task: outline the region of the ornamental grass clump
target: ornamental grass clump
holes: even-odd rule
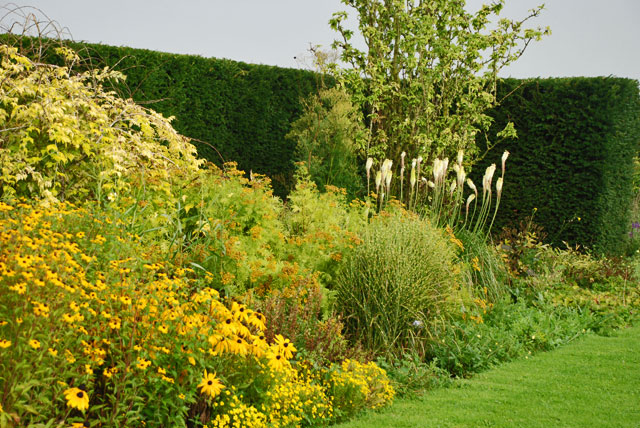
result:
[[[420,348],[422,341],[429,336],[432,326],[454,310],[454,303],[461,294],[459,278],[461,268],[456,262],[456,254],[454,246],[440,229],[433,226],[430,222],[410,213],[400,211],[394,214],[384,213],[375,218],[362,235],[363,243],[355,248],[351,255],[346,258],[336,280],[336,307],[344,316],[344,323],[347,334],[371,351],[401,355],[401,351],[406,348]]]
[[[404,191],[406,177],[405,170],[405,151],[401,155],[401,162],[398,175],[394,176],[393,161],[386,158],[382,163],[379,170],[376,174],[375,193],[369,195],[376,199],[377,210],[382,210],[390,199],[396,198],[410,210],[428,217],[436,225],[443,226],[448,225],[457,229],[467,229],[476,234],[488,235],[493,225],[501,200],[507,159],[509,155],[508,150],[503,153],[501,167],[501,175],[494,184],[493,180],[496,169],[496,164],[489,165],[483,175],[481,194],[475,184],[467,175],[464,164],[464,152],[460,150],[451,168],[449,158],[435,158],[431,166],[424,165],[424,159],[420,156],[412,160],[408,180],[409,188]],[[366,170],[369,177],[374,160],[370,157],[366,163]],[[464,191],[466,183],[468,190]],[[495,184],[495,196],[493,189]]]

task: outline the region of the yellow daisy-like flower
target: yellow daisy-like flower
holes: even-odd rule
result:
[[[248,322],[249,319],[248,312],[245,306],[237,303],[233,301],[231,311],[235,319],[241,322]]]
[[[88,409],[89,405],[89,398],[88,394],[84,391],[78,388],[70,388],[64,391],[64,395],[67,402],[67,406],[77,409],[83,412]]]
[[[143,358],[138,358],[138,360],[137,367],[142,370],[146,370],[151,364],[151,361]]]
[[[289,364],[285,357],[278,352],[269,352],[267,355],[268,360],[268,364],[270,368],[276,371],[283,371]]]
[[[115,317],[110,320],[108,324],[111,329],[119,330],[121,326],[121,322],[119,318]]]
[[[76,359],[73,355],[69,350],[65,350],[65,357],[68,363],[73,363],[77,360]]]
[[[52,356],[57,356],[58,352],[58,351],[52,348],[48,348],[48,353]]]
[[[12,342],[8,340],[4,339],[0,339],[0,348],[5,348],[5,349],[11,346]]]
[[[18,283],[14,285],[9,287],[9,289],[14,291],[21,295],[25,293],[26,291],[26,285],[23,283]]]
[[[28,341],[29,345],[30,346],[34,349],[39,349],[41,345],[39,341],[34,339]]]
[[[253,326],[257,329],[261,331],[265,330],[266,329],[265,322],[264,323],[265,318],[263,314],[259,312],[252,312],[249,317],[248,323]]]
[[[296,352],[296,349],[290,341],[290,340],[285,338],[281,335],[275,335],[275,345],[277,346],[278,352],[282,354],[286,359],[290,359],[293,357],[293,353]]]
[[[86,422],[74,422],[76,423],[72,423],[71,428],[85,428],[91,426]]]
[[[249,344],[240,337],[233,338],[229,342],[229,349],[232,353],[244,356],[248,354],[249,350]]]
[[[198,387],[201,388],[201,393],[209,395],[212,398],[216,397],[225,387],[216,376],[216,373],[207,373],[206,368],[204,372],[204,377]]]

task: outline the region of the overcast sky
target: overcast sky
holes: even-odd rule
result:
[[[310,43],[328,48],[336,35],[327,25],[333,12],[350,9],[337,0],[19,0],[12,3],[21,6],[35,6],[68,30],[75,40],[198,55],[287,67],[301,67],[294,57],[303,58]],[[640,24],[640,0],[546,0],[546,9],[539,18],[530,23],[535,26],[551,26],[552,35],[532,45],[520,60],[501,74],[506,77],[618,76],[640,79]],[[524,18],[528,10],[544,2],[533,0],[507,0],[507,5],[501,16],[509,18]],[[475,10],[490,0],[467,0],[468,9]],[[10,3],[0,0],[6,7]]]

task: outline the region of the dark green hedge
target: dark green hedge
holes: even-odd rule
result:
[[[550,242],[559,246],[564,241],[572,245],[579,244],[601,253],[618,254],[623,251],[629,229],[630,204],[632,199],[633,158],[638,152],[640,145],[640,99],[637,80],[610,77],[606,78],[569,78],[522,80],[508,79],[502,82],[499,91],[501,96],[513,92],[491,115],[496,121],[489,136],[502,129],[509,120],[515,123],[519,139],[499,144],[475,170],[476,178],[490,162],[499,165],[502,152],[506,149],[511,152],[507,165],[503,197],[494,232],[504,226],[516,224],[537,210],[533,221],[544,227]]]
[[[290,125],[301,113],[301,99],[317,89],[317,74],[306,71],[261,65],[253,65],[229,60],[170,54],[145,50],[97,45],[88,45],[92,56],[98,57],[109,65],[118,64],[117,68],[125,72],[129,88],[135,101],[162,100],[150,106],[166,115],[175,116],[174,127],[181,133],[193,139],[201,156],[220,165],[221,159],[237,161],[240,169],[266,174],[271,177],[277,194],[284,195],[290,186],[293,173],[293,157],[295,143],[284,138],[289,131]]]
[[[92,67],[108,65],[124,73],[127,77],[125,84],[114,88],[124,96],[144,104],[166,116],[174,116],[173,125],[178,132],[193,139],[200,156],[218,164],[223,161],[237,161],[240,169],[265,174],[272,178],[275,193],[284,196],[292,186],[295,142],[285,139],[291,124],[302,112],[301,100],[318,89],[319,75],[308,71],[245,63],[223,59],[205,58],[197,56],[172,54],[140,49],[93,44],[65,43],[77,51]],[[45,60],[60,64],[61,59],[50,50]],[[34,40],[22,39],[18,42],[24,45]],[[48,45],[57,46],[59,42],[51,41]],[[0,40],[7,40],[7,35],[1,35]]]

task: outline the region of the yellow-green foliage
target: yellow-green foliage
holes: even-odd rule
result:
[[[85,421],[113,426],[184,426],[187,420],[213,422],[214,426],[300,426],[332,420],[334,411],[332,402],[324,392],[327,386],[318,380],[302,380],[288,361],[296,353],[291,342],[279,335],[271,344],[264,339],[264,317],[239,303],[220,299],[216,291],[203,285],[211,278],[197,279],[193,270],[154,261],[154,248],[143,246],[137,236],[122,232],[123,225],[92,205],[77,207],[69,203],[57,204],[44,208],[22,203],[11,205],[0,203],[0,379],[4,389],[1,418],[9,427],[38,423],[66,424]],[[80,391],[89,398],[85,406],[68,394]],[[367,400],[365,407],[378,407],[380,400]]]
[[[328,89],[321,89],[318,94],[310,97],[304,104],[304,111],[298,119],[291,124],[291,130],[287,137],[297,142],[296,153],[298,158],[307,168],[314,182],[323,190],[330,185],[345,188],[352,196],[362,190],[362,179],[358,170],[358,155],[365,153],[362,149],[364,136],[364,131],[361,118],[361,113],[351,102],[350,97],[343,89],[335,87]]]
[[[289,194],[287,209],[284,214],[284,223],[288,237],[287,243],[291,244],[286,249],[286,258],[294,257],[301,265],[310,267],[323,273],[322,280],[325,285],[332,282],[336,271],[344,257],[362,242],[358,235],[366,225],[366,208],[362,202],[355,200],[348,204],[345,190],[329,185],[325,187],[325,192],[320,192],[315,184],[310,178],[304,166],[299,164],[296,177],[297,183],[295,189]]]
[[[256,174],[247,178],[243,172],[236,170],[236,163],[227,163],[222,170],[210,164],[187,180],[176,180],[168,194],[150,189],[117,200],[115,204],[126,213],[124,222],[144,234],[146,240],[159,246],[159,251],[196,264],[214,275],[213,286],[235,295],[254,288],[261,296],[274,289],[282,289],[320,272],[320,280],[326,287],[332,280],[334,272],[344,256],[360,242],[356,234],[366,222],[362,207],[357,204],[348,204],[342,191],[331,186],[326,193],[320,193],[312,182],[305,177],[301,177],[287,204],[273,195],[268,178]]]
[[[201,162],[196,160],[196,151],[187,139],[177,134],[166,119],[154,111],[146,109],[103,89],[102,84],[109,79],[117,80],[124,79],[123,75],[108,68],[76,74],[69,68],[36,63],[17,53],[17,49],[0,44],[0,127],[2,138],[0,148],[0,194],[5,197],[13,195],[56,200],[76,199],[107,194],[112,198],[118,193],[130,189],[124,177],[135,171],[144,170],[148,176],[154,177],[159,188],[167,190],[167,180],[173,176],[195,171]],[[58,48],[70,64],[78,58],[73,51],[63,48]]]
[[[340,407],[336,409],[342,418],[347,418],[366,408],[377,409],[389,404],[393,399],[395,393],[386,375],[385,371],[372,362],[365,364],[360,363],[354,360],[345,360],[339,370],[332,371],[329,377],[330,393],[334,403],[340,403]]]

